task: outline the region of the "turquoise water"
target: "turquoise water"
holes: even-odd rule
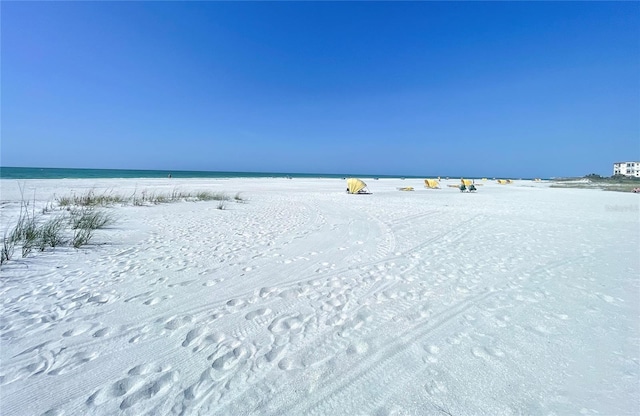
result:
[[[82,169],[18,167],[0,167],[0,178],[5,179],[52,179],[75,178],[165,178],[169,175],[174,178],[249,178],[272,177],[284,178],[288,177],[297,178],[329,178],[362,177],[396,178],[400,176],[386,175],[360,174],[329,174],[295,173],[249,172],[225,172],[203,171],[180,171],[158,170],[131,170],[109,169]],[[409,178],[421,178],[424,176],[402,176]]]

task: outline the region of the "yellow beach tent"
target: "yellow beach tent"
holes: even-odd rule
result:
[[[496,181],[500,184],[509,184],[513,182],[509,179],[499,179]]]
[[[470,186],[473,182],[472,180],[465,179],[461,178],[461,182],[466,186]]]
[[[399,189],[397,190],[404,191],[414,191],[414,188],[410,186],[406,187],[397,188]]]
[[[348,178],[347,181],[347,192],[351,194],[364,194],[369,193],[367,187],[366,183],[359,179],[355,178]]]
[[[439,189],[439,184],[437,180],[435,179],[425,179],[424,181],[425,183],[425,187],[431,189]]]

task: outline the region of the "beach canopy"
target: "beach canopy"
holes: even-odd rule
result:
[[[461,178],[461,182],[466,186],[468,186],[472,185],[473,181],[471,180]]]
[[[368,193],[366,183],[359,179],[355,178],[348,178],[347,181],[347,192],[351,194],[364,193]]]
[[[439,184],[437,180],[435,179],[425,179],[424,182],[425,182],[425,186],[426,188],[435,189],[439,189]]]
[[[509,179],[499,179],[496,181],[500,184],[509,184],[513,182]]]

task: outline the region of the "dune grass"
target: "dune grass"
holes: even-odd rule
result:
[[[76,195],[64,196],[56,199],[57,204],[61,207],[79,206],[88,207],[102,207],[126,203],[126,198],[120,195],[116,195],[109,193],[98,195],[93,191],[90,191],[82,195]]]
[[[35,247],[40,251],[61,246],[69,246],[79,248],[90,243],[94,235],[94,231],[104,228],[115,222],[114,216],[100,209],[116,205],[145,206],[184,201],[219,201],[217,207],[220,211],[226,209],[226,203],[233,200],[239,203],[247,202],[238,192],[233,198],[224,193],[218,192],[202,191],[194,193],[186,193],[174,189],[170,194],[145,191],[135,192],[128,197],[110,192],[99,194],[92,190],[84,194],[56,197],[53,202],[47,202],[41,212],[35,213],[35,201],[30,210],[28,201],[22,200],[20,213],[11,231],[6,230],[0,246],[0,266],[13,258],[15,250],[19,247],[23,258],[28,256]]]
[[[89,191],[82,195],[73,195],[57,197],[56,202],[59,207],[67,208],[72,207],[106,207],[118,204],[123,205],[132,205],[136,206],[153,205],[175,202],[188,201],[232,201],[231,197],[224,193],[220,192],[201,191],[193,193],[183,192],[175,189],[168,193],[158,193],[153,191],[143,190],[139,192],[135,191],[132,195],[127,196],[106,192],[102,194],[98,194],[94,191]],[[245,202],[238,192],[233,199],[238,202]],[[43,210],[50,210],[48,207]]]
[[[54,248],[65,244],[67,240],[63,234],[66,224],[66,218],[61,216],[57,216],[50,219],[41,226],[39,230],[39,247],[40,251],[44,251],[48,247]]]
[[[112,217],[107,213],[90,208],[85,208],[59,212],[51,216],[46,214],[38,215],[22,212],[10,232],[6,232],[0,250],[0,265],[12,259],[16,247],[20,247],[22,258],[28,257],[35,247],[40,251],[44,251],[48,248],[54,248],[69,244],[76,248],[88,244],[92,237],[94,230],[104,228],[113,222]]]
[[[84,208],[70,211],[70,218],[71,228],[75,230],[80,229],[94,230],[102,228],[109,224],[113,221],[110,215],[102,211],[98,211]]]
[[[559,183],[555,183],[550,185],[551,188],[588,189],[598,189],[606,191],[623,192],[632,192],[633,189],[638,187],[640,185],[634,184],[602,183],[580,182],[561,182]]]
[[[3,264],[12,258],[15,248],[15,242],[8,237],[5,232],[2,245],[0,248],[0,265]]]
[[[561,178],[555,179],[553,184],[549,185],[552,188],[593,189],[599,189],[607,191],[624,192],[632,192],[633,189],[640,187],[640,178],[621,175],[616,175],[609,177],[605,177],[595,174],[585,175],[583,178]]]

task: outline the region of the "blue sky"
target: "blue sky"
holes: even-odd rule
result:
[[[11,2],[1,2],[1,165],[11,166],[324,173],[362,173],[398,175],[444,175],[526,177],[581,176],[590,173],[611,175],[613,161],[640,160],[640,2]]]

